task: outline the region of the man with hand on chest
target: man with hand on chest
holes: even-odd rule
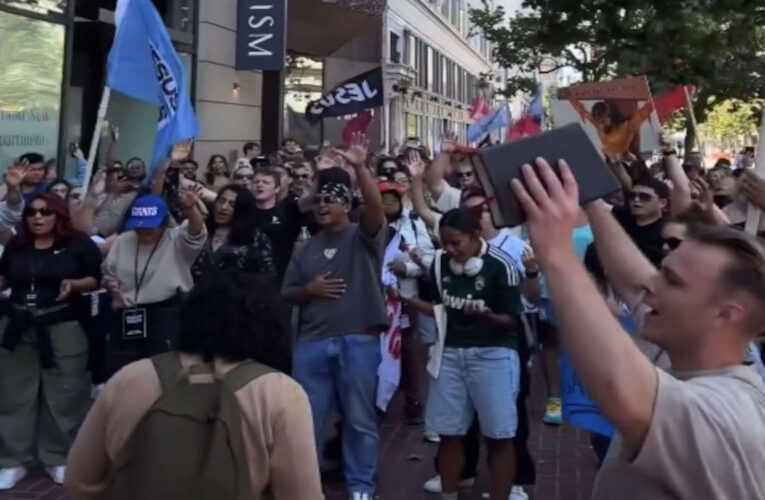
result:
[[[378,334],[387,327],[388,320],[380,278],[386,234],[382,200],[375,181],[366,166],[367,156],[366,136],[356,135],[349,150],[340,153],[351,164],[364,200],[363,214],[360,223],[351,223],[349,216],[352,202],[351,178],[346,170],[336,167],[322,170],[318,176],[314,212],[320,230],[293,255],[284,279],[282,295],[301,308],[294,359],[294,377],[308,394],[312,409],[319,458],[325,443],[324,430],[329,411],[338,399],[343,417],[344,471],[351,500],[371,500],[374,494],[379,440],[375,407],[376,376],[381,357]]]

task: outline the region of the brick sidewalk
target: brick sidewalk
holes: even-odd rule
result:
[[[541,423],[541,412],[544,402],[544,398],[540,374],[535,367],[532,378],[532,393],[529,403],[532,426],[530,441],[531,453],[537,464],[537,486],[526,488],[532,500],[585,500],[589,498],[595,472],[595,460],[587,434],[570,427],[548,427]],[[400,404],[393,407],[381,426],[382,444],[379,477],[380,489],[378,498],[385,500],[437,500],[437,496],[423,493],[422,483],[434,474],[433,459],[437,446],[422,441],[422,427],[404,426]],[[39,472],[24,480],[14,491],[0,493],[0,500],[65,500],[69,498],[45,476]],[[479,500],[488,489],[485,460],[481,464],[481,474],[475,487],[470,491],[463,492],[460,500]],[[345,500],[343,485],[339,480],[327,480],[327,500]]]

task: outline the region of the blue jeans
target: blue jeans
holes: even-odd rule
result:
[[[327,419],[330,411],[338,402],[343,420],[342,440],[343,446],[344,474],[349,491],[373,494],[375,489],[379,442],[375,401],[378,366],[381,360],[379,336],[374,335],[350,334],[323,340],[297,343],[293,363],[293,376],[302,386],[308,395],[312,410],[318,455],[321,460],[326,437]]]

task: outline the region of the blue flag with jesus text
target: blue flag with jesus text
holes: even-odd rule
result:
[[[154,154],[150,166],[150,179],[158,167],[169,157],[174,145],[192,139],[198,135],[199,127],[191,101],[185,72],[161,17],[150,0],[119,0],[115,12],[116,33],[108,60],[107,87],[134,98],[158,106],[158,122]]]

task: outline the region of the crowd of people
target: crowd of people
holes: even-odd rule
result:
[[[423,426],[423,438],[438,445],[433,476],[423,488],[448,500],[475,484],[482,436],[487,444],[491,500],[523,500],[537,476],[529,449],[529,360],[539,352],[548,394],[543,421],[561,426],[567,414],[561,391],[559,360],[565,355],[614,434],[592,433],[592,446],[601,466],[593,498],[765,498],[765,390],[759,341],[765,330],[765,253],[759,241],[742,230],[749,204],[765,209],[765,181],[745,163],[736,168],[721,160],[708,171],[697,155],[680,159],[671,145],[662,146],[663,160],[651,166],[636,154],[610,155],[607,162],[623,188],[613,196],[579,208],[576,182],[562,161],[560,179],[543,159],[524,169],[524,181],[511,186],[529,219],[522,231],[494,226],[487,197],[463,148],[448,135],[435,155],[413,137],[395,152],[371,154],[363,133],[338,149],[325,146],[308,155],[292,138],[266,157],[257,142],[246,143],[233,166],[223,155],[212,155],[202,172],[189,144],[178,145],[164,164],[152,170],[140,159],[118,160],[119,132],[113,129],[104,165],[96,171],[86,193],[80,187],[89,167],[78,148],[71,149],[80,166],[76,180],[59,179],[40,154],[28,153],[6,169],[0,207],[0,287],[7,292],[0,309],[0,490],[12,489],[38,463],[77,500],[105,498],[323,498],[320,472],[333,464],[330,442],[336,440],[350,500],[371,500],[376,493],[380,451],[378,390],[382,357],[393,352],[400,361],[400,385],[407,424]],[[379,340],[385,332],[395,332],[396,349]]]

